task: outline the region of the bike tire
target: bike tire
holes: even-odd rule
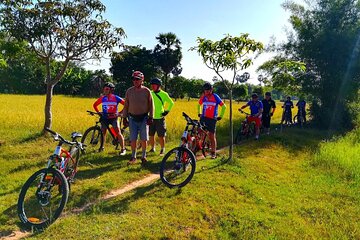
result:
[[[99,152],[103,150],[104,142],[104,137],[100,127],[98,126],[92,126],[86,130],[81,140],[82,143],[86,145],[86,153],[88,153]]]
[[[183,187],[188,184],[194,175],[196,166],[196,159],[194,153],[186,147],[176,147],[168,152],[164,157],[161,163],[160,170],[160,178],[163,183],[170,188],[179,188]],[[184,175],[180,176],[180,170],[183,173],[187,172],[187,167],[191,165],[191,170],[188,175]],[[177,159],[169,159],[174,153]],[[183,161],[185,157],[186,162]]]
[[[40,230],[45,228],[55,221],[59,217],[67,202],[69,194],[69,188],[68,183],[63,173],[54,168],[45,168],[36,172],[26,181],[21,190],[19,196],[17,206],[17,210],[20,221],[24,224],[26,228]],[[40,213],[35,213],[35,206],[39,205],[38,207],[45,207],[41,204],[51,205],[51,202],[54,198],[55,211],[50,210],[50,217],[46,216],[48,218],[42,219],[40,214],[45,213],[44,208],[41,209]],[[47,191],[40,191],[42,187],[46,186],[51,188]],[[58,196],[53,192],[57,189],[60,196]],[[40,176],[40,182],[35,181]],[[37,184],[32,187],[31,183]],[[36,190],[35,195],[32,190]],[[53,187],[58,186],[58,189]],[[41,199],[41,194],[43,194]]]
[[[207,157],[207,152],[208,154],[211,150],[210,145],[211,147],[211,145],[210,141],[208,137],[206,137],[202,144],[202,153],[205,158]]]
[[[295,115],[293,118],[293,123],[294,125],[298,124],[298,115]]]
[[[236,135],[234,143],[237,144],[239,144],[241,141],[243,136],[242,127],[242,125],[238,130]]]

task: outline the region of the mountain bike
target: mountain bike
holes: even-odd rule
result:
[[[192,119],[184,112],[182,114],[187,122],[185,129],[181,138],[180,146],[173,149],[168,152],[164,157],[161,163],[160,172],[160,178],[164,184],[171,188],[176,187],[180,188],[184,186],[189,183],[193,176],[195,172],[196,164],[196,153],[201,150],[204,157],[206,157],[207,153],[211,151],[210,146],[210,142],[208,136],[208,131],[205,125],[201,124],[200,121]]]
[[[303,110],[301,107],[298,111],[298,113],[294,116],[293,121],[294,124],[297,125],[302,128],[305,123],[304,114],[303,115]]]
[[[42,229],[48,226],[58,218],[66,205],[68,199],[70,182],[72,183],[77,172],[78,165],[80,154],[84,149],[85,146],[76,140],[83,135],[75,132],[71,134],[72,141],[65,140],[61,135],[49,129],[44,129],[53,135],[55,141],[59,142],[56,147],[54,153],[48,158],[47,167],[39,170],[29,177],[23,186],[20,192],[17,205],[17,209],[18,215],[21,221],[27,228],[36,229]],[[69,151],[62,147],[63,143],[70,146]]]
[[[291,110],[284,108],[284,106],[282,106],[283,110],[282,117],[280,124],[280,128],[282,132],[283,127],[286,126],[291,126],[293,124],[291,116]]]
[[[101,129],[102,116],[101,113],[94,112],[90,111],[87,111],[89,115],[99,117],[94,126],[91,127],[86,130],[81,140],[81,142],[87,145],[87,148],[86,153],[101,152],[104,148],[104,136]],[[108,132],[109,132],[112,139],[111,143],[114,145],[116,150],[120,149],[119,148],[119,141],[117,137],[117,135],[113,127],[106,124]],[[119,127],[121,132],[124,137],[124,144],[130,145],[129,144],[130,140],[129,136],[130,136],[129,132],[126,128],[128,127],[123,126],[123,118],[120,118],[120,125]]]
[[[237,144],[238,144],[243,140],[255,135],[256,130],[255,129],[255,122],[249,122],[249,120],[248,118],[252,115],[248,113],[243,111],[244,110],[239,109],[240,112],[244,114],[245,114],[245,118],[242,122],[240,127],[237,132],[234,143]]]

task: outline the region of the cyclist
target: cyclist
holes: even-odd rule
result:
[[[210,145],[211,151],[211,158],[214,159],[216,158],[216,144],[217,146],[216,137],[216,122],[222,119],[226,110],[226,106],[219,96],[213,92],[213,86],[207,81],[203,86],[203,94],[199,100],[198,109],[198,114],[201,123],[206,125],[206,126],[209,131],[209,135],[211,146]],[[220,116],[218,116],[218,108],[220,104],[221,108]],[[201,107],[203,105],[201,113]]]
[[[124,105],[124,100],[118,96],[113,94],[115,89],[115,85],[110,82],[105,82],[103,89],[103,96],[96,100],[93,106],[94,110],[101,115],[101,127],[104,137],[104,141],[106,137],[107,127],[108,125],[112,125],[116,134],[117,139],[120,143],[121,148],[120,155],[126,155],[126,150],[124,146],[124,139],[120,131],[118,120],[118,103]],[[102,113],[100,113],[98,107],[101,103],[102,107]]]
[[[304,99],[300,98],[299,99],[299,100],[296,105],[298,108],[298,115],[299,117],[301,113],[304,120],[304,123],[306,123],[306,101]]]
[[[130,133],[130,137],[132,154],[128,164],[134,164],[136,161],[136,146],[138,134],[140,134],[141,145],[142,151],[142,155],[141,160],[144,165],[147,161],[146,156],[146,150],[148,138],[148,125],[151,125],[153,121],[153,99],[150,91],[147,87],[143,86],[144,76],[143,72],[137,71],[132,73],[133,86],[126,91],[125,104],[123,112],[123,116],[128,119]],[[128,122],[125,120],[125,124]]]
[[[291,100],[290,96],[287,96],[287,100],[284,103],[282,107],[283,109],[284,107],[284,111],[285,111],[282,118],[281,123],[282,124],[284,120],[288,119],[287,120],[292,124],[293,123],[292,120],[292,108],[294,108],[293,102]],[[286,120],[285,122],[287,122]]]
[[[242,106],[239,110],[243,109],[249,106],[250,108],[251,114],[252,115],[248,117],[249,125],[251,122],[255,122],[255,126],[256,134],[255,139],[258,140],[259,138],[261,124],[261,120],[263,109],[263,105],[261,101],[259,101],[258,96],[256,93],[253,93],[251,97],[252,97],[252,100],[248,102],[248,103]]]
[[[155,131],[157,134],[159,139],[160,147],[161,145],[160,156],[164,155],[165,149],[165,142],[166,130],[165,117],[171,110],[174,104],[173,100],[169,96],[165,91],[161,90],[162,81],[158,78],[153,78],[150,82],[152,90],[151,92],[155,108],[154,113],[154,119],[153,123],[149,127],[149,135],[151,148],[150,152],[155,152]],[[166,104],[166,110],[164,109]]]
[[[262,124],[266,130],[266,132],[269,136],[270,132],[270,126],[271,118],[273,115],[275,111],[276,107],[275,101],[271,99],[271,94],[270,92],[266,92],[265,94],[265,98],[262,100],[263,108],[262,120]]]

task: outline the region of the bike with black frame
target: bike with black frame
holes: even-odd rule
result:
[[[304,112],[303,108],[299,108],[298,113],[294,116],[293,121],[293,123],[301,128],[303,127],[305,123]]]
[[[85,150],[85,145],[76,140],[82,136],[80,133],[74,132],[71,135],[71,141],[66,140],[59,134],[50,129],[44,129],[52,134],[55,141],[59,141],[53,154],[48,158],[47,167],[40,170],[31,175],[22,188],[19,195],[17,206],[17,212],[21,221],[27,228],[40,230],[48,226],[58,218],[63,210],[67,202],[70,189],[70,184],[72,183],[77,172],[80,154]],[[62,146],[65,144],[71,147],[67,150]]]
[[[200,150],[205,158],[211,151],[210,147],[209,132],[205,125],[201,124],[200,121],[190,118],[187,114],[183,112],[182,114],[186,121],[186,126],[182,136],[180,146],[173,149],[168,152],[164,157],[161,163],[160,172],[160,178],[164,184],[171,188],[175,187],[180,188],[184,186],[189,183],[193,176],[195,172],[196,164],[196,153]]]
[[[283,106],[282,105],[283,110],[282,117],[280,124],[280,128],[282,132],[284,126],[291,126],[293,124],[291,116],[291,110],[288,109]]]
[[[81,142],[87,145],[87,148],[86,153],[88,153],[101,152],[104,148],[104,136],[101,127],[101,122],[103,121],[102,117],[102,113],[100,112],[87,111],[89,115],[98,117],[98,119],[95,124],[95,125],[89,128],[85,131],[83,136],[81,140]],[[120,117],[119,127],[122,134],[124,138],[124,144],[129,145],[130,140],[129,136],[130,136],[129,132],[127,128],[129,126],[124,126],[122,117]],[[114,145],[116,150],[120,149],[118,148],[120,143],[117,137],[117,135],[113,127],[106,124],[108,132],[109,132],[112,139],[111,143]],[[118,114],[121,115],[121,112]]]

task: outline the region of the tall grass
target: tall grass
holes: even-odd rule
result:
[[[313,162],[315,165],[324,167],[324,168],[335,171],[343,177],[360,181],[360,127],[342,137],[334,138],[332,141],[324,142],[321,145],[318,152],[315,154]]]
[[[0,94],[0,121],[1,125],[0,132],[0,142],[9,142],[11,143],[18,142],[38,136],[42,129],[44,122],[44,112],[45,96],[33,95],[30,96],[22,95]],[[69,136],[70,133],[74,131],[84,132],[89,127],[95,124],[96,118],[88,115],[85,110],[93,110],[92,105],[96,98],[83,98],[58,95],[53,96],[52,112],[53,116],[53,124],[52,129],[58,132],[64,136]],[[191,117],[197,119],[197,101],[177,100],[172,110],[166,119],[167,129],[168,129],[167,138],[168,141],[175,142],[180,138],[186,122],[182,116],[182,112],[186,112]],[[224,119],[217,123],[219,145],[223,146],[228,144],[229,128],[229,111],[227,108]],[[235,102],[233,106],[235,123],[234,129],[236,130],[244,116],[235,110],[245,103],[239,103]],[[277,122],[280,118],[281,110],[277,110],[274,118]]]

